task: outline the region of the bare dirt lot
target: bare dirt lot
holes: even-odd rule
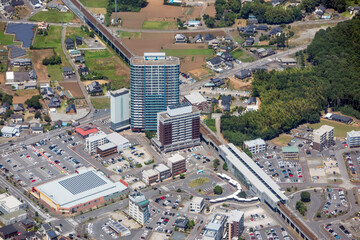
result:
[[[161,47],[166,48],[166,46],[173,44],[174,40],[174,34],[172,33],[142,33],[140,39],[124,39],[122,40],[129,49],[134,52],[134,54],[142,56],[144,52],[150,51],[161,51]]]
[[[211,75],[211,73],[209,73],[209,71],[203,68],[198,68],[188,71],[191,75],[197,79],[201,80],[203,78],[207,77]]]
[[[161,19],[164,19],[161,21],[176,21],[176,18],[180,18],[184,20],[188,19],[191,20],[195,20],[196,17],[200,17],[201,7],[179,7],[175,6],[163,5],[163,0],[150,0],[145,8],[142,8],[140,12],[121,12],[117,14],[122,20],[122,27],[124,28],[141,29],[143,22],[147,20],[158,21]],[[115,16],[112,14],[112,18]]]
[[[28,14],[29,16],[31,12],[29,8],[25,6],[16,6],[15,8],[16,14],[20,20],[21,19],[22,19],[28,16]]]
[[[106,8],[88,8],[89,11],[94,14],[103,14],[105,15],[107,13]]]
[[[211,17],[215,17],[216,12],[214,4],[209,4],[209,6],[207,6],[205,11],[204,14],[206,14],[210,16]]]
[[[17,90],[15,93],[14,91],[13,104],[25,103],[26,100],[31,98],[32,96],[39,95],[39,91],[36,89],[31,89],[27,90],[21,89],[22,90]]]
[[[246,80],[241,80],[232,76],[230,78],[229,76],[230,82],[230,83],[234,89],[249,90],[251,90],[252,79],[250,78],[244,79]]]
[[[204,74],[200,74],[200,79],[202,75],[207,75],[208,73],[207,71],[201,68],[206,62],[206,56],[188,56],[180,58],[180,71],[184,72],[188,72],[195,69],[198,70],[199,67],[201,70],[201,72],[206,71],[206,73]]]
[[[86,86],[92,83],[93,82],[97,81],[100,85],[107,83],[109,83],[109,81],[107,80],[94,80],[92,81],[82,81],[82,83],[85,87]]]
[[[42,62],[44,58],[46,58],[50,57],[54,55],[54,51],[51,49],[41,49],[37,50],[30,50],[32,51],[31,58],[33,65],[34,68],[37,74],[39,82],[49,82],[50,80],[50,78],[48,76],[48,72],[46,66],[43,65]]]
[[[81,89],[78,83],[76,82],[61,82],[59,83],[63,88],[64,86],[65,90],[69,90],[75,99],[76,98],[82,98],[84,97],[82,93]]]

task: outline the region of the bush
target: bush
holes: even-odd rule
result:
[[[214,194],[219,195],[221,195],[223,193],[223,189],[218,185],[215,186],[213,192],[214,190]]]
[[[305,202],[299,201],[297,202],[296,203],[296,208],[299,212],[300,214],[304,216],[307,210],[307,208],[305,204],[303,203]]]
[[[54,55],[49,58],[47,58],[43,59],[43,65],[58,65],[62,63],[61,58],[61,57],[57,55]]]
[[[306,192],[302,192],[301,195],[301,201],[304,202],[310,202],[311,200],[310,196],[311,198],[311,196],[309,192],[305,191]]]

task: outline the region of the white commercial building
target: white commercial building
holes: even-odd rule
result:
[[[144,225],[149,218],[150,218],[149,203],[149,202],[142,193],[138,192],[135,193],[130,195],[129,196],[129,215],[135,220],[141,224]]]
[[[185,101],[189,102],[192,105],[196,107],[201,110],[205,110],[204,109],[207,105],[207,99],[202,96],[199,92],[193,92],[189,94],[184,96]]]
[[[1,129],[2,136],[5,137],[11,137],[18,136],[20,135],[19,130],[18,128],[5,126]]]
[[[204,204],[204,198],[200,197],[193,197],[190,203],[190,211],[192,211],[196,213],[198,213],[202,211],[205,205]]]
[[[225,224],[227,219],[227,216],[223,214],[218,214],[218,213],[214,215],[214,216],[206,226],[205,229],[203,236],[203,240],[221,240],[223,235],[224,227]]]
[[[130,121],[129,123],[130,117],[129,96],[129,90],[124,88],[115,91],[111,91],[110,93],[110,97],[111,125],[111,129],[115,131],[118,131],[126,128],[129,127]]]
[[[239,179],[246,188],[255,196],[259,198],[261,202],[267,203],[272,209],[277,209],[278,202],[285,204],[288,202],[288,197],[285,196],[278,185],[245,153],[241,151],[235,146],[231,143],[227,145],[221,145],[219,148],[220,157],[225,160],[228,165],[230,171],[235,177]]]
[[[147,169],[149,170],[144,170],[142,173],[142,175],[144,182],[148,184],[149,185],[151,184],[159,181],[159,172],[153,169]]]
[[[110,133],[112,134],[108,134],[107,137],[108,141],[111,142],[117,146],[117,151],[119,152],[130,147],[130,143],[128,139],[127,139],[121,135],[117,133]]]
[[[98,146],[104,145],[104,144],[109,142],[109,140],[107,138],[107,134],[104,133],[104,132],[100,132],[98,133],[93,135],[87,138],[86,139],[86,147],[85,145],[86,150],[90,153],[95,153]]]
[[[260,138],[256,138],[258,139],[248,141],[244,141],[244,148],[248,149],[252,154],[260,153],[261,152],[265,152],[266,148],[266,144],[264,140]]]
[[[0,195],[0,209],[1,213],[6,214],[17,211],[21,209],[25,209],[26,208],[26,204],[21,202],[16,198],[13,196],[6,193]]]
[[[358,147],[360,147],[360,131],[356,131],[352,130],[354,131],[347,132],[347,143],[349,148]]]
[[[171,172],[170,168],[165,165],[161,163],[162,164],[160,164],[154,168],[155,170],[159,172],[159,179],[162,180],[166,179],[171,177]]]

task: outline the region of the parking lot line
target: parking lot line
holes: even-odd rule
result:
[[[68,175],[69,175],[69,173],[59,166],[54,162],[52,161],[41,152],[35,148],[36,147],[31,146],[34,150],[35,151],[42,155],[43,157],[49,161],[49,163],[53,164],[54,165],[59,169]]]

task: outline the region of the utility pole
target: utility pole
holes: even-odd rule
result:
[[[114,23],[117,23],[117,0],[115,0],[115,18]]]

